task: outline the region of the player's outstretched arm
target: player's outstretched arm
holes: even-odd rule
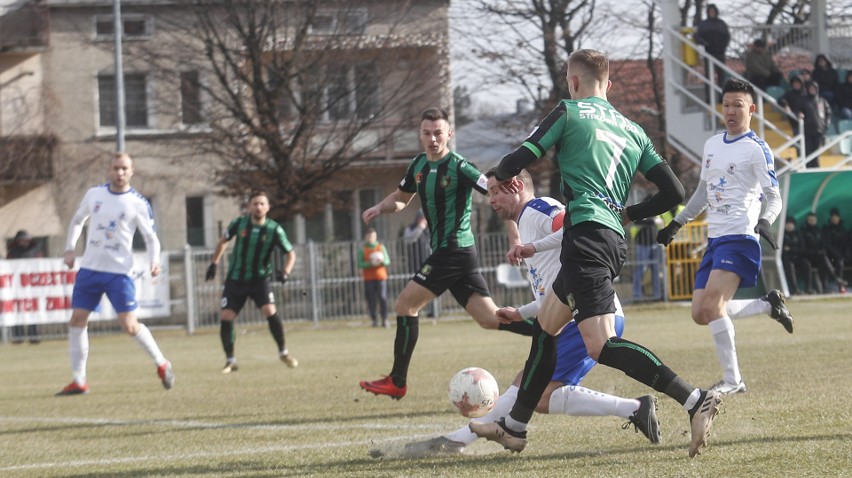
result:
[[[384,198],[381,202],[366,210],[362,214],[362,220],[367,224],[377,217],[382,214],[394,213],[402,210],[409,204],[415,193],[408,193],[398,189]]]

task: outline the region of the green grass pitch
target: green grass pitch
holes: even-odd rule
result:
[[[789,305],[797,321],[793,336],[766,316],[735,321],[740,362],[748,393],[726,398],[704,454],[690,460],[687,456],[689,437],[686,413],[672,400],[657,392],[664,443],[653,447],[639,434],[621,428],[624,419],[536,415],[531,425],[527,450],[513,455],[494,443],[478,441],[462,456],[374,459],[367,453],[374,447],[390,448],[462,427],[467,421],[451,411],[446,394],[447,382],[458,369],[476,365],[492,371],[503,389],[522,366],[528,352],[529,340],[509,333],[479,330],[471,319],[423,320],[410,374],[408,396],[399,402],[360,391],[358,380],[378,378],[390,370],[394,331],[332,322],[315,329],[308,324],[287,324],[287,345],[301,366],[290,370],[278,360],[274,343],[265,328],[239,329],[236,349],[241,371],[226,376],[219,373],[224,361],[217,330],[204,330],[192,337],[178,331],[153,331],[178,376],[173,390],[162,389],[152,363],[133,340],[123,335],[92,337],[88,370],[91,392],[88,396],[53,397],[70,380],[66,341],[0,346],[0,477],[124,477],[147,476],[210,477],[292,477],[315,476],[363,477],[648,476],[852,476],[852,300],[792,301]],[[690,383],[706,387],[721,377],[709,330],[692,324],[687,306],[628,307],[625,337],[646,345]],[[650,393],[646,387],[613,370],[598,365],[582,385],[628,398]]]

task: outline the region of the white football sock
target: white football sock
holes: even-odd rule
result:
[[[149,355],[154,361],[157,366],[161,365],[166,362],[166,360],[159,348],[150,331],[144,324],[139,323],[139,332],[133,337],[139,344]]]
[[[487,423],[497,421],[502,417],[507,416],[517,399],[518,387],[512,384],[498,399],[494,407],[489,413],[482,417],[473,420],[480,422]],[[478,439],[477,435],[470,431],[469,426],[464,426],[455,431],[443,436],[450,440],[462,443],[468,446]]]
[[[640,406],[638,399],[626,399],[585,388],[580,386],[566,385],[553,391],[549,403],[549,413],[556,414],[563,414],[573,416],[617,416],[628,419]]]
[[[714,339],[717,354],[723,373],[723,378],[726,383],[731,384],[736,384],[740,383],[741,379],[738,363],[735,342],[735,331],[733,323],[729,317],[722,317],[709,323],[709,327]]]
[[[768,301],[761,298],[756,299],[740,300],[730,300],[727,305],[726,308],[727,315],[732,319],[738,319],[763,314],[769,314],[771,310],[771,305]]]
[[[89,342],[87,332],[87,327],[77,327],[69,326],[69,356],[73,380],[79,385],[84,385],[86,382],[86,368],[89,349]]]

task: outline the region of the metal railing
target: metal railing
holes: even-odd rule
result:
[[[348,321],[370,324],[361,273],[356,264],[361,241],[313,242],[294,246],[298,258],[287,283],[273,285],[276,306],[282,319],[288,322],[307,322],[316,325],[329,321]],[[223,258],[214,281],[204,281],[214,250],[186,246],[182,251],[169,251],[170,317],[144,319],[149,326],[157,327],[184,328],[190,335],[199,329],[218,327],[223,278],[227,268],[228,253]],[[530,288],[499,284],[497,277],[497,266],[504,262],[509,243],[503,232],[478,235],[477,240],[481,269],[496,304],[519,306],[533,300]],[[637,248],[630,246],[628,259],[614,285],[623,303],[664,300],[666,287],[660,287],[655,296],[650,286],[652,279],[648,272],[657,273],[660,284],[666,284],[665,253],[657,254],[658,260],[637,260],[635,255]],[[413,275],[413,263],[418,263],[413,249],[401,239],[383,241],[391,261],[388,283],[388,303],[389,319],[394,320],[393,303]],[[423,317],[435,317],[466,314],[448,292],[420,312]],[[267,323],[258,309],[249,299],[239,314],[238,322],[242,327]],[[67,334],[67,324],[39,324],[39,334],[42,339],[64,338]],[[89,330],[90,335],[122,333],[118,323],[111,320],[90,322]],[[633,277],[638,267],[648,270],[640,271],[645,291],[642,298],[633,298]],[[283,259],[279,256],[274,258],[279,268]],[[7,326],[5,337],[10,336]]]

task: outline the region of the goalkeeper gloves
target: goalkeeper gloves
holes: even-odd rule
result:
[[[276,278],[277,281],[283,284],[286,283],[289,278],[289,274],[285,271],[281,271],[277,273]]]
[[[210,281],[215,278],[216,273],[217,269],[217,265],[213,263],[211,263],[208,268],[206,273],[205,278],[206,281]]]

